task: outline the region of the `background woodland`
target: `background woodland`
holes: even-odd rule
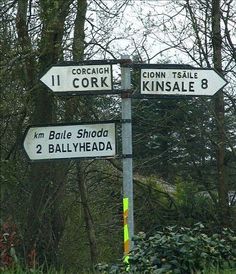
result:
[[[133,127],[135,232],[143,231],[149,235],[167,225],[190,226],[201,221],[211,233],[225,227],[236,229],[236,52],[236,0],[167,0],[147,1],[121,0],[117,1],[93,0],[1,0],[0,18],[1,26],[0,30],[1,124],[1,160],[0,164],[1,194],[1,238],[6,231],[10,235],[5,248],[14,248],[15,255],[23,264],[40,265],[45,262],[49,265],[62,266],[66,269],[82,269],[102,261],[113,262],[123,257],[122,168],[121,159],[105,160],[69,160],[31,163],[27,159],[22,147],[24,132],[28,125],[37,124],[84,122],[121,119],[121,96],[57,96],[38,80],[51,65],[66,61],[120,59],[122,54],[128,54],[134,63],[187,64],[195,67],[214,68],[227,79],[228,85],[213,97],[181,98],[133,99],[132,105]],[[132,72],[133,94],[138,94],[139,75],[135,68]],[[120,87],[119,67],[114,75],[114,83]],[[2,257],[2,264],[7,259]]]

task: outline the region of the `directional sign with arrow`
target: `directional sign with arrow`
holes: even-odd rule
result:
[[[112,68],[111,64],[93,64],[89,65],[66,65],[68,66],[58,65],[53,66],[39,79],[54,92],[60,93],[69,92],[77,92],[100,91],[107,92],[112,91]]]
[[[156,68],[150,64],[150,67],[141,68],[141,94],[150,95],[181,95],[202,96],[200,95],[210,96],[214,95],[217,91],[224,87],[227,83],[215,70],[211,69],[198,69],[194,68],[180,69],[166,68],[164,69]]]
[[[62,159],[77,158],[83,158],[112,157],[116,156],[116,128],[115,123],[111,122],[103,122],[105,123],[61,125],[35,126],[31,126],[26,130],[24,142],[24,148],[30,160]]]

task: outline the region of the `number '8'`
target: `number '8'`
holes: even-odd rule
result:
[[[203,89],[207,89],[208,87],[208,80],[206,79],[202,79],[201,84],[201,88]]]

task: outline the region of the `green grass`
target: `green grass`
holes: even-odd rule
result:
[[[12,269],[6,270],[4,270],[0,269],[0,273],[7,274],[40,274],[44,273],[41,268],[37,269],[34,270],[34,269],[25,270],[23,269],[19,266],[16,267]],[[52,268],[46,271],[47,274],[96,274],[96,273],[88,270],[89,271],[76,272],[78,273],[73,272],[61,270],[58,271]],[[236,269],[227,269],[223,270],[211,269],[210,270],[206,270],[202,273],[201,271],[201,274],[236,274]],[[101,274],[102,273],[98,271],[97,274]],[[198,273],[193,273],[196,274],[200,274],[200,272],[196,272]],[[104,273],[103,273],[102,274],[106,274]]]
[[[205,274],[236,274],[236,269],[230,269],[222,270],[218,270],[214,269],[216,270],[207,270],[202,273]]]
[[[46,272],[44,272],[42,270],[42,268],[34,269],[28,269],[26,270],[24,269],[20,266],[16,266],[13,268],[5,270],[1,269],[0,268],[0,273],[9,274],[41,274]],[[48,274],[70,274],[63,271],[64,270],[57,271],[54,269],[47,269],[46,273],[47,273]]]

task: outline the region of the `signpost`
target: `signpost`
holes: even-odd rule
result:
[[[150,67],[141,68],[141,94],[150,95],[179,95],[202,96],[210,96],[214,95],[217,91],[224,87],[227,83],[215,70],[211,69],[198,69],[194,68],[180,69],[166,68],[162,69],[158,68],[154,65],[150,65]]]
[[[121,103],[122,107],[122,137],[123,169],[123,207],[124,229],[124,262],[128,263],[130,251],[133,249],[134,225],[133,195],[133,166],[132,143],[132,112],[131,89],[131,71],[129,66],[130,60],[128,56],[123,55],[124,62],[121,66],[121,87],[124,91],[121,97],[122,99]]]
[[[82,158],[114,157],[116,154],[116,124],[113,122],[102,122],[98,123],[36,126],[31,126],[26,130],[24,142],[24,147],[29,159],[33,161],[44,160]],[[170,65],[161,66],[153,64],[151,65],[139,65],[141,74],[140,91],[141,95],[165,95],[212,96],[219,90],[224,87],[227,83],[214,69],[208,69],[185,67],[187,68]],[[112,67],[111,63],[91,63],[60,65],[53,65],[40,80],[54,92],[61,94],[70,94],[74,95],[87,94],[114,94],[112,80]],[[131,76],[131,71],[130,69],[131,61],[127,56],[123,56],[122,60],[112,62],[121,64],[122,134],[123,178],[124,249],[124,257],[127,264],[129,259],[129,254],[133,247],[134,225],[133,202],[133,178],[132,145]]]
[[[116,154],[116,128],[115,123],[109,122],[103,122],[105,123],[93,124],[84,124],[62,125],[42,126],[36,127],[34,126],[30,127],[26,130],[24,142],[24,148],[30,160],[43,160],[77,158],[81,158],[114,157]]]
[[[112,68],[111,64],[90,64],[88,65],[57,65],[53,66],[42,76],[40,80],[54,92],[59,93],[70,92],[74,93],[81,92],[94,92],[98,93],[100,90],[104,93],[110,92],[113,90],[112,79]]]

